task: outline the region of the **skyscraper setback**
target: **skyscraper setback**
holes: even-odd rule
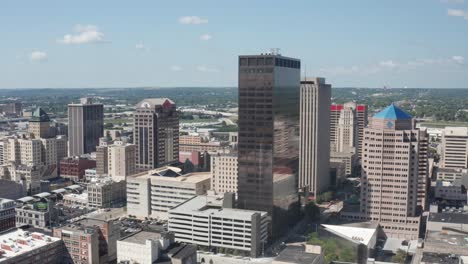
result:
[[[299,180],[298,187],[302,189],[305,188],[315,196],[326,190],[330,184],[329,164],[330,160],[330,151],[328,139],[330,127],[330,118],[331,90],[331,85],[325,83],[325,78],[317,78],[310,80],[301,82],[300,91],[300,139]]]
[[[146,170],[172,164],[178,161],[179,155],[179,124],[178,113],[176,109],[176,104],[168,98],[154,98],[141,101],[136,107],[134,114],[134,141],[136,145],[136,159],[137,169]]]
[[[299,98],[300,76],[300,60],[275,54],[239,56],[239,120],[238,165],[238,207],[246,209],[267,211],[272,217],[273,236],[278,235],[287,228],[287,223],[291,222],[296,212],[294,205],[298,203],[297,184],[299,149]]]
[[[68,104],[68,126],[69,148],[69,156],[78,156],[86,153],[90,153],[96,151],[96,148],[99,144],[99,138],[102,137],[104,129],[103,122],[104,124],[104,113],[102,104],[94,104],[91,98],[82,98],[80,104]]]

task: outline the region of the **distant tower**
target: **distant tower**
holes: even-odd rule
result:
[[[330,186],[329,163],[330,155],[329,140],[330,118],[331,90],[331,85],[325,83],[325,78],[317,78],[301,82],[300,95],[300,147],[299,170],[299,189],[307,188],[315,196],[326,190]]]
[[[178,113],[176,109],[176,104],[171,100],[167,98],[153,98],[151,99],[146,99],[137,104],[134,114],[134,141],[136,145],[136,160],[137,168],[141,170],[147,170],[171,164],[178,162],[179,156],[179,120]]]
[[[38,107],[32,114],[30,121],[29,119],[29,124],[28,131],[32,134],[34,138],[49,138],[55,136],[51,134],[50,119],[48,115],[42,108]]]
[[[99,144],[99,138],[103,136],[104,126],[103,128],[104,118],[103,104],[93,104],[91,98],[82,98],[80,104],[68,104],[68,126],[69,148],[69,156],[78,156],[86,153],[90,153],[96,151],[96,148]]]
[[[425,205],[428,178],[427,173],[427,131],[415,128],[414,121],[411,116],[392,104],[377,114],[371,119],[368,127],[364,129],[362,158],[361,193],[361,212],[364,220],[379,222],[388,236],[405,239],[418,239],[419,229],[422,209]]]

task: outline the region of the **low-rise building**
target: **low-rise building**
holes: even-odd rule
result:
[[[355,176],[356,174],[356,168],[358,160],[358,157],[356,153],[350,152],[330,152],[330,162],[339,162],[344,164],[345,166],[345,172],[346,176]]]
[[[87,184],[88,207],[93,208],[107,208],[120,207],[124,205],[126,201],[126,190],[127,186],[125,181],[116,182],[110,179],[95,182]]]
[[[12,200],[0,198],[0,232],[15,227],[15,202]]]
[[[133,215],[139,217],[150,217],[162,219],[167,219],[167,214],[168,210],[191,198],[196,195],[204,195],[210,187],[210,179],[211,177],[209,172],[204,172],[181,174],[180,168],[170,167],[163,167],[161,168],[138,174],[127,178],[127,211],[129,215]]]
[[[63,204],[66,206],[72,206],[87,207],[88,205],[89,200],[88,199],[88,193],[86,192],[82,192],[84,193],[70,193],[63,195]]]
[[[65,228],[60,228],[54,229],[53,234],[56,238],[63,240],[66,249],[63,255],[60,263],[73,263],[88,264],[99,263],[99,232],[98,228],[94,227],[89,227],[78,225],[70,225]]]
[[[436,181],[435,188],[434,187],[435,193],[435,198],[440,199],[454,201],[466,201],[467,199],[467,191],[464,185],[463,186],[460,180],[457,180],[452,182],[446,181]]]
[[[173,234],[167,233],[160,233],[144,231],[140,231],[120,239],[117,243],[117,259],[118,263],[128,263],[132,264],[137,263],[154,263],[160,256],[162,251],[167,249],[174,241]]]
[[[70,234],[70,239],[71,243],[65,243],[65,246],[72,259],[80,259],[83,261],[82,257],[86,257],[88,262],[81,262],[84,263],[111,263],[117,259],[117,240],[120,239],[120,228],[116,224],[113,217],[105,213],[104,214],[90,215],[86,218],[72,223],[72,224],[54,229],[54,236],[58,237],[63,239],[63,234]],[[87,253],[77,252],[80,247],[79,243],[73,243],[74,240],[84,234],[90,234],[86,236],[86,242],[93,245],[87,245],[88,251]],[[97,247],[98,251],[98,261],[95,261],[96,257],[94,252]],[[97,236],[97,240],[93,238]]]
[[[53,206],[53,202],[44,198],[37,199],[37,198],[27,196],[23,198],[17,200],[17,204],[15,209],[16,221],[16,227],[28,226],[32,226],[38,228],[48,228],[52,226],[57,221],[58,217],[58,213],[57,209]]]
[[[261,254],[263,245],[267,242],[268,236],[268,227],[270,220],[267,212],[238,209],[233,208],[235,198],[233,193],[227,193],[223,196],[197,196],[169,210],[168,230],[174,233],[176,242],[190,243],[211,248],[214,247],[220,250],[237,250],[253,257],[257,257]]]
[[[24,185],[20,183],[10,180],[0,179],[0,198],[10,199],[15,200],[25,196],[26,194],[26,190]]]
[[[58,238],[48,236],[42,233],[34,232],[32,233],[19,229],[0,234],[0,263],[5,264],[30,263],[39,264],[62,264],[63,246],[63,242]]]
[[[223,193],[228,192],[237,194],[238,163],[237,158],[237,154],[218,154],[216,155],[212,155],[211,160],[211,189],[218,193]]]
[[[83,181],[84,179],[86,169],[96,168],[96,161],[80,157],[68,157],[60,160],[60,173],[61,177],[68,178],[76,182],[79,181]]]
[[[446,181],[450,182],[457,181],[457,180],[462,182],[463,184],[468,185],[468,169],[445,168],[444,168],[438,168],[436,171],[436,179],[440,181]]]

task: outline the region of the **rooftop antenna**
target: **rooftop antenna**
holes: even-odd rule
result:
[[[282,49],[278,48],[270,48],[270,53],[273,55],[280,55],[280,50]]]
[[[304,81],[307,81],[307,67],[305,63],[304,66]]]

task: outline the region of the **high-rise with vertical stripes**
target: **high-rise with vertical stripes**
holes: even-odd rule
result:
[[[299,177],[298,188],[305,189],[315,196],[325,191],[330,186],[330,174],[329,170],[330,162],[330,118],[331,90],[331,85],[325,83],[325,78],[315,78],[301,82],[300,91],[300,148]]]
[[[176,104],[171,100],[167,98],[154,98],[143,100],[137,104],[134,114],[134,142],[136,146],[136,161],[137,169],[142,170],[147,170],[173,164],[177,162],[179,158],[179,124],[178,113],[176,109]]]

